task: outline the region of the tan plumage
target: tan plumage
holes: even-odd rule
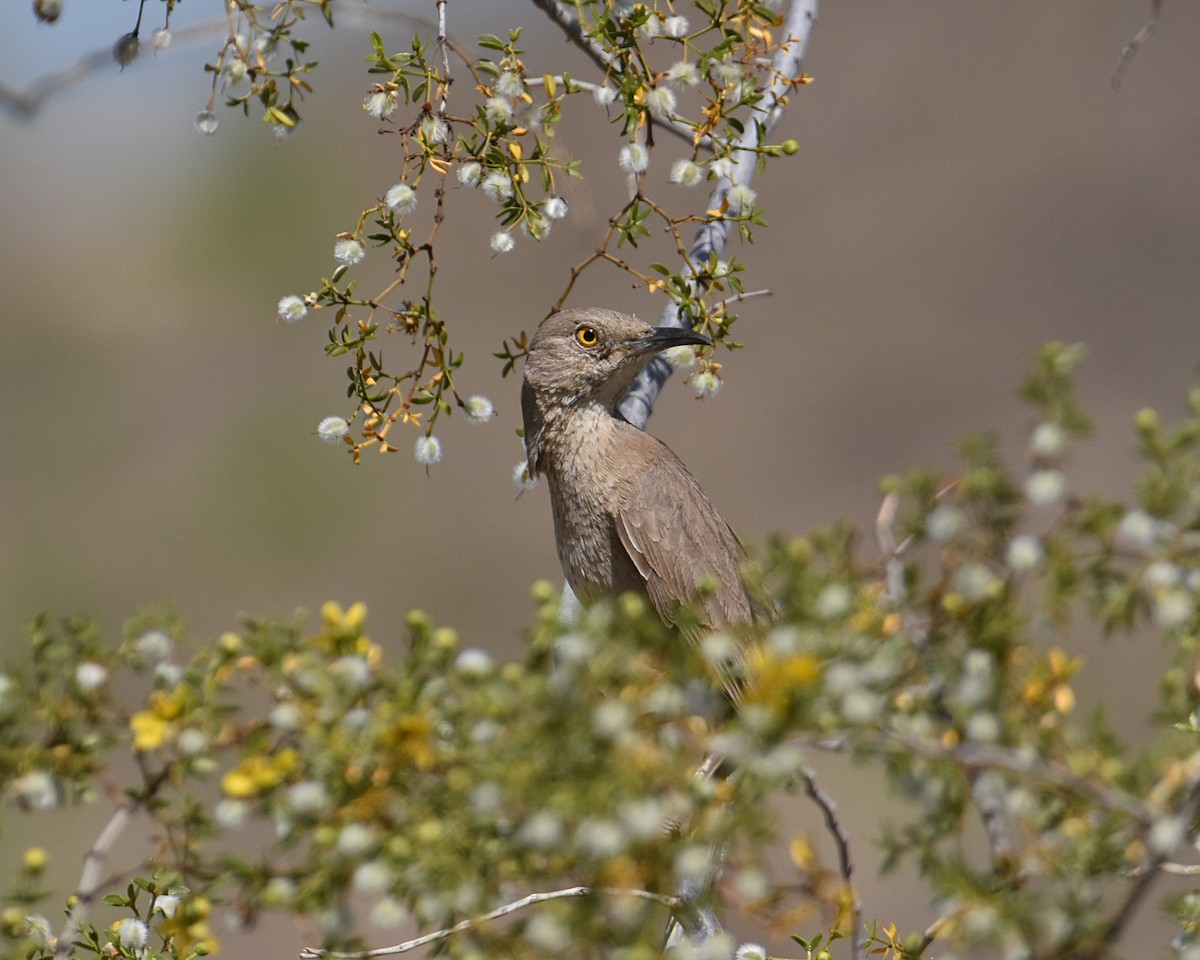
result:
[[[616,406],[631,381],[657,351],[671,346],[709,342],[689,330],[650,327],[638,318],[596,308],[566,310],[543,321],[530,344],[521,396],[530,473],[545,475],[550,490],[559,558],[570,586],[581,599],[630,591],[645,592],[666,623],[674,624],[679,603],[695,598],[702,584],[713,589],[704,601],[710,627],[750,620],[752,607],[738,569],[745,555],[733,532],[716,511],[693,476],[671,449],[621,418]]]

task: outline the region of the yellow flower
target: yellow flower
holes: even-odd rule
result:
[[[156,749],[165,743],[171,731],[171,725],[152,710],[145,710],[134,714],[130,719],[129,725],[133,735],[133,743],[135,750],[142,752]]]
[[[280,751],[273,757],[254,755],[245,757],[222,777],[222,788],[226,795],[236,798],[248,798],[273,788],[283,781],[299,764],[299,756],[294,749],[289,748]]]

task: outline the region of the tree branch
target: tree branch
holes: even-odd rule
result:
[[[557,900],[582,897],[593,894],[608,896],[627,896],[659,903],[673,910],[678,909],[680,902],[678,898],[654,893],[646,890],[578,886],[554,891],[535,893],[501,906],[478,917],[465,919],[451,927],[436,931],[395,945],[364,951],[329,951],[316,948],[305,948],[300,955],[301,960],[319,960],[324,957],[333,960],[358,960],[402,954],[423,946],[440,941],[484,923],[505,917],[535,904]]]
[[[819,785],[812,770],[805,768],[801,774],[807,795],[821,810],[827,827],[834,840],[839,863],[839,871],[846,890],[852,899],[850,908],[851,918],[851,952],[854,960],[866,960],[866,945],[862,937],[861,903],[852,881],[852,866],[850,856],[850,839],[839,821],[835,802]]]
[[[783,32],[787,38],[772,57],[772,79],[764,93],[762,120],[747,123],[745,131],[734,144],[731,157],[732,167],[728,177],[720,177],[705,209],[719,209],[733,185],[748,185],[753,179],[756,163],[751,151],[757,147],[760,136],[765,136],[776,126],[782,117],[788,91],[792,88],[794,79],[802,74],[802,61],[809,37],[817,18],[818,0],[793,0],[786,17]],[[631,423],[641,428],[645,427],[658,395],[673,369],[665,358],[657,356],[647,366],[630,387],[620,405],[621,414]],[[696,233],[687,258],[690,263],[705,263],[713,253],[718,256],[724,251],[732,225],[721,218],[704,223]],[[662,326],[682,327],[686,322],[673,302],[669,303],[659,319]]]

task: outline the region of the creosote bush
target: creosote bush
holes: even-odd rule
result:
[[[1200,388],[1190,395],[1188,419],[1169,427],[1147,410],[1135,422],[1145,468],[1129,505],[1088,496],[1069,482],[1069,445],[1089,427],[1070,390],[1080,349],[1053,343],[1040,353],[1023,391],[1037,413],[1027,464],[1014,476],[987,437],[964,442],[962,471],[948,476],[924,469],[886,480],[880,551],[844,527],[770,543],[748,575],[777,602],[778,618],[688,643],[664,627],[644,599],[627,595],[562,622],[557,589],[538,583],[525,658],[502,663],[415,611],[403,629],[368,635],[365,607],[325,604],[317,624],[251,621],[211,642],[190,639],[177,619],[150,612],[131,621],[119,646],[106,645],[87,622],[33,623],[29,658],[0,677],[0,773],[5,801],[31,837],[44,810],[104,802],[116,811],[62,917],[62,891],[44,890],[45,852],[33,845],[14,866],[0,925],[9,956],[46,959],[69,936],[79,957],[195,957],[216,949],[226,925],[249,926],[268,910],[296,914],[320,949],[357,950],[449,927],[516,903],[505,916],[470,923],[439,941],[451,955],[658,957],[667,920],[705,906],[789,922],[807,906],[797,949],[816,957],[834,939],[903,957],[993,949],[1012,957],[1097,956],[1110,950],[1156,880],[1180,926],[1176,950],[1192,957],[1198,895],[1186,875],[1200,794],[1196,598],[1200,589]],[[1084,663],[1057,639],[1069,624],[1106,633],[1154,631],[1171,658],[1152,707],[1153,677],[1131,678],[1129,695],[1154,711],[1160,736],[1135,749],[1115,738],[1098,707],[1079,707],[1074,687]],[[939,919],[917,931],[859,901],[848,853],[875,838],[892,864],[910,860],[927,885]],[[842,751],[881,771],[897,797],[882,824],[846,824],[813,773],[824,751]],[[821,863],[813,837],[778,835],[769,800],[779,792],[807,793],[824,813],[840,863]],[[134,811],[156,823],[153,860],[132,872],[115,834]],[[1062,474],[1064,494],[1054,504],[1034,503],[1029,480],[1050,470]],[[722,717],[721,679],[739,671],[744,693],[734,715]],[[763,849],[787,843],[793,866],[782,876],[764,872]],[[695,776],[708,754],[736,761],[730,777]],[[721,935],[677,954],[729,955],[736,946]],[[117,784],[122,757],[133,757],[135,775]]]

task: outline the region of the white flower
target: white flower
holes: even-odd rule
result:
[[[647,169],[649,161],[649,152],[644,145],[637,143],[628,143],[621,149],[618,160],[620,167],[627,172],[635,174],[643,172]]]
[[[733,167],[733,160],[728,157],[721,157],[711,161],[709,165],[711,174],[715,177],[729,179],[732,177]]]
[[[146,945],[148,939],[149,929],[143,921],[133,918],[125,918],[119,921],[118,938],[121,945],[126,949],[132,951],[138,951]]]
[[[626,838],[620,826],[612,820],[597,818],[589,818],[580,823],[575,835],[575,841],[577,846],[599,859],[609,858],[619,853],[625,848]]]
[[[369,913],[369,921],[375,928],[390,928],[405,924],[410,918],[409,912],[402,902],[392,897],[383,897],[374,904]]]
[[[1000,739],[1001,731],[1000,723],[994,713],[987,711],[979,711],[972,714],[967,721],[965,733],[968,740],[984,743],[993,743]]]
[[[1050,506],[1061,502],[1066,494],[1066,479],[1060,470],[1037,470],[1032,472],[1026,481],[1025,492],[1030,503],[1039,506]]]
[[[1147,586],[1154,588],[1165,588],[1177,586],[1181,579],[1181,573],[1179,567],[1165,560],[1157,560],[1148,565],[1143,574],[1143,579]]]
[[[222,828],[231,829],[239,827],[244,823],[249,811],[248,805],[243,800],[231,798],[220,800],[214,809],[214,819]]]
[[[756,196],[755,191],[748,186],[741,184],[736,184],[729,189],[727,196],[729,206],[736,216],[748,214],[753,206]]]
[[[176,743],[180,753],[185,756],[196,756],[204,752],[209,745],[209,738],[203,731],[195,728],[187,728],[180,733]]]
[[[246,63],[241,59],[237,57],[229,59],[225,64],[222,71],[226,87],[234,89],[240,86],[246,79],[248,71]]]
[[[477,161],[472,160],[464,163],[460,164],[457,170],[457,177],[460,183],[471,186],[478,186],[482,173],[482,169],[481,164]]]
[[[661,118],[668,118],[674,111],[676,107],[676,98],[674,92],[667,87],[653,87],[645,95],[645,103],[648,110],[653,116]]]
[[[695,185],[703,179],[704,173],[700,166],[690,159],[686,158],[681,158],[674,163],[671,169],[669,179],[674,183],[688,187]]]
[[[681,849],[675,857],[673,865],[674,873],[680,880],[697,882],[707,877],[713,865],[713,854],[711,849],[699,844],[689,844]]]
[[[1165,817],[1154,821],[1148,836],[1148,845],[1154,854],[1162,856],[1168,855],[1180,846],[1187,837],[1187,824],[1183,819],[1176,817]]]
[[[421,135],[425,142],[430,144],[443,143],[449,138],[449,126],[442,117],[431,114],[427,114],[421,119],[419,127]]]
[[[373,849],[377,842],[375,832],[367,825],[355,822],[351,822],[342,827],[337,837],[336,844],[337,851],[344,856],[351,858],[360,857]]]
[[[490,245],[494,253],[503,253],[510,252],[515,246],[515,239],[511,233],[502,230],[494,233],[491,238]]]
[[[86,692],[92,692],[104,685],[108,677],[108,670],[101,664],[93,662],[85,662],[78,665],[75,672],[75,682],[79,689]]]
[[[529,472],[528,462],[523,460],[515,465],[513,469],[512,478],[514,483],[520,491],[525,491],[534,489],[537,485],[537,477]]]
[[[516,839],[525,846],[537,849],[549,849],[557,847],[561,844],[563,836],[563,824],[557,816],[548,810],[540,810],[527,819],[517,831]]]
[[[308,814],[315,815],[322,813],[328,807],[330,800],[328,792],[324,784],[316,781],[302,781],[289,787],[286,795],[288,805],[294,813],[304,815]]]
[[[713,63],[710,69],[710,78],[719,86],[731,86],[740,82],[742,74],[740,66],[728,59]]]
[[[464,409],[470,422],[481,425],[490,420],[495,414],[493,403],[487,397],[480,395],[473,395],[464,402]]]
[[[491,671],[493,664],[492,658],[487,652],[477,648],[469,648],[462,651],[455,660],[455,667],[458,671],[471,676],[484,676]]]
[[[681,38],[687,34],[689,25],[687,19],[682,16],[677,15],[667,17],[662,23],[662,33],[666,36],[672,38]]]
[[[318,425],[317,430],[318,436],[324,441],[331,444],[337,443],[349,433],[349,424],[343,417],[329,416],[322,419]]]
[[[280,299],[277,305],[277,313],[279,318],[289,323],[294,323],[304,318],[308,314],[307,306],[301,296],[289,295]]]
[[[617,95],[617,91],[607,83],[593,88],[593,96],[596,102],[602,106],[606,106],[614,101]]]
[[[1006,553],[1006,562],[1013,571],[1021,573],[1035,569],[1041,564],[1044,558],[1044,549],[1038,538],[1028,534],[1022,534],[1013,538]]]
[[[839,583],[831,583],[822,588],[815,602],[815,611],[819,617],[825,620],[834,620],[843,617],[850,612],[853,606],[853,593],[847,585]]]
[[[697,360],[695,349],[687,344],[666,349],[663,353],[663,357],[671,364],[672,368],[678,370],[691,368],[696,364]]]
[[[736,960],[767,960],[767,953],[764,947],[756,943],[747,942],[740,945],[737,949],[734,956]]]
[[[263,890],[263,898],[267,904],[276,906],[288,903],[294,897],[296,890],[295,882],[290,878],[282,876],[273,876]]]
[[[351,265],[359,263],[365,256],[364,246],[358,240],[351,238],[342,238],[335,241],[334,254],[335,259],[344,264]]]
[[[422,436],[415,439],[416,443],[413,447],[413,455],[422,467],[428,467],[432,463],[436,463],[442,459],[442,441],[435,437]]]
[[[268,723],[277,730],[286,731],[297,730],[303,722],[303,712],[296,704],[289,702],[283,702],[274,707],[268,716]]]
[[[665,76],[668,82],[680,86],[694,86],[700,79],[699,72],[695,65],[687,61],[678,61],[669,68]]]
[[[215,133],[218,127],[218,119],[212,111],[207,109],[200,112],[196,117],[194,121],[194,126],[197,131],[206,135],[211,135]]]
[[[547,913],[535,913],[522,930],[522,937],[540,953],[551,956],[569,954],[572,942],[572,933],[563,921],[553,914]]]
[[[568,210],[567,202],[563,198],[556,196],[548,198],[543,207],[543,212],[546,218],[550,220],[558,220],[566,217]]]
[[[1117,542],[1122,546],[1130,549],[1149,550],[1158,544],[1164,533],[1164,524],[1139,507],[1127,512],[1118,523],[1115,533]]]
[[[152,44],[155,51],[161,51],[165,50],[170,46],[172,39],[172,35],[169,29],[165,28],[157,28],[152,34]]]
[[[511,198],[514,193],[513,181],[506,173],[494,171],[487,174],[482,181],[481,187],[486,196],[496,202],[501,202]]]
[[[1030,443],[1033,453],[1040,457],[1047,458],[1057,457],[1062,451],[1066,438],[1063,430],[1057,424],[1050,422],[1044,422],[1037,425],[1032,433]]]
[[[986,565],[976,562],[963,564],[955,573],[953,579],[954,589],[969,602],[975,602],[980,601],[988,597],[999,583],[998,579]]]
[[[512,104],[506,99],[499,97],[491,97],[486,100],[484,107],[485,113],[488,119],[494,123],[503,123],[508,121],[512,118],[513,112]]]
[[[510,71],[503,71],[495,81],[495,89],[497,94],[510,100],[519,97],[524,91],[524,82],[518,74]]]
[[[611,740],[629,729],[632,719],[631,713],[627,705],[618,700],[607,700],[598,705],[592,712],[592,729],[601,740]]]
[[[394,92],[377,89],[367,95],[363,103],[363,108],[368,114],[377,119],[383,119],[389,117],[395,110],[397,106],[397,100]]]
[[[722,382],[716,373],[711,370],[702,370],[694,375],[690,381],[695,395],[702,398],[708,398],[713,396],[719,391]]]
[[[641,39],[652,39],[660,34],[660,23],[656,15],[651,14],[646,21],[635,28],[634,32],[635,36]]]
[[[162,630],[152,629],[141,635],[134,643],[134,648],[139,657],[143,660],[150,663],[157,663],[163,661],[170,655],[172,648],[172,639]]]
[[[36,810],[49,810],[57,807],[59,800],[57,786],[52,776],[44,771],[34,770],[19,777],[11,783],[11,791],[21,805]]]
[[[952,541],[968,527],[967,519],[959,508],[951,504],[939,504],[926,516],[925,529],[929,537],[936,542],[943,543]]]
[[[153,907],[151,913],[161,913],[166,919],[172,919],[176,913],[181,901],[178,896],[170,894],[161,894],[155,897]]]
[[[342,657],[330,664],[329,673],[346,686],[353,689],[360,689],[364,687],[370,682],[371,674],[371,667],[365,658],[359,655],[350,654]]]
[[[394,881],[394,875],[392,871],[387,865],[377,861],[368,861],[359,865],[353,874],[352,885],[356,892],[364,894],[376,894],[383,893],[391,887]]]
[[[1153,613],[1155,621],[1159,626],[1165,629],[1170,629],[1181,626],[1191,619],[1195,609],[1195,603],[1191,594],[1184,589],[1176,588],[1171,588],[1156,591],[1155,604]]]
[[[418,204],[418,197],[416,191],[406,183],[398,183],[390,188],[385,195],[385,203],[390,210],[399,215],[403,215],[413,212]]]

